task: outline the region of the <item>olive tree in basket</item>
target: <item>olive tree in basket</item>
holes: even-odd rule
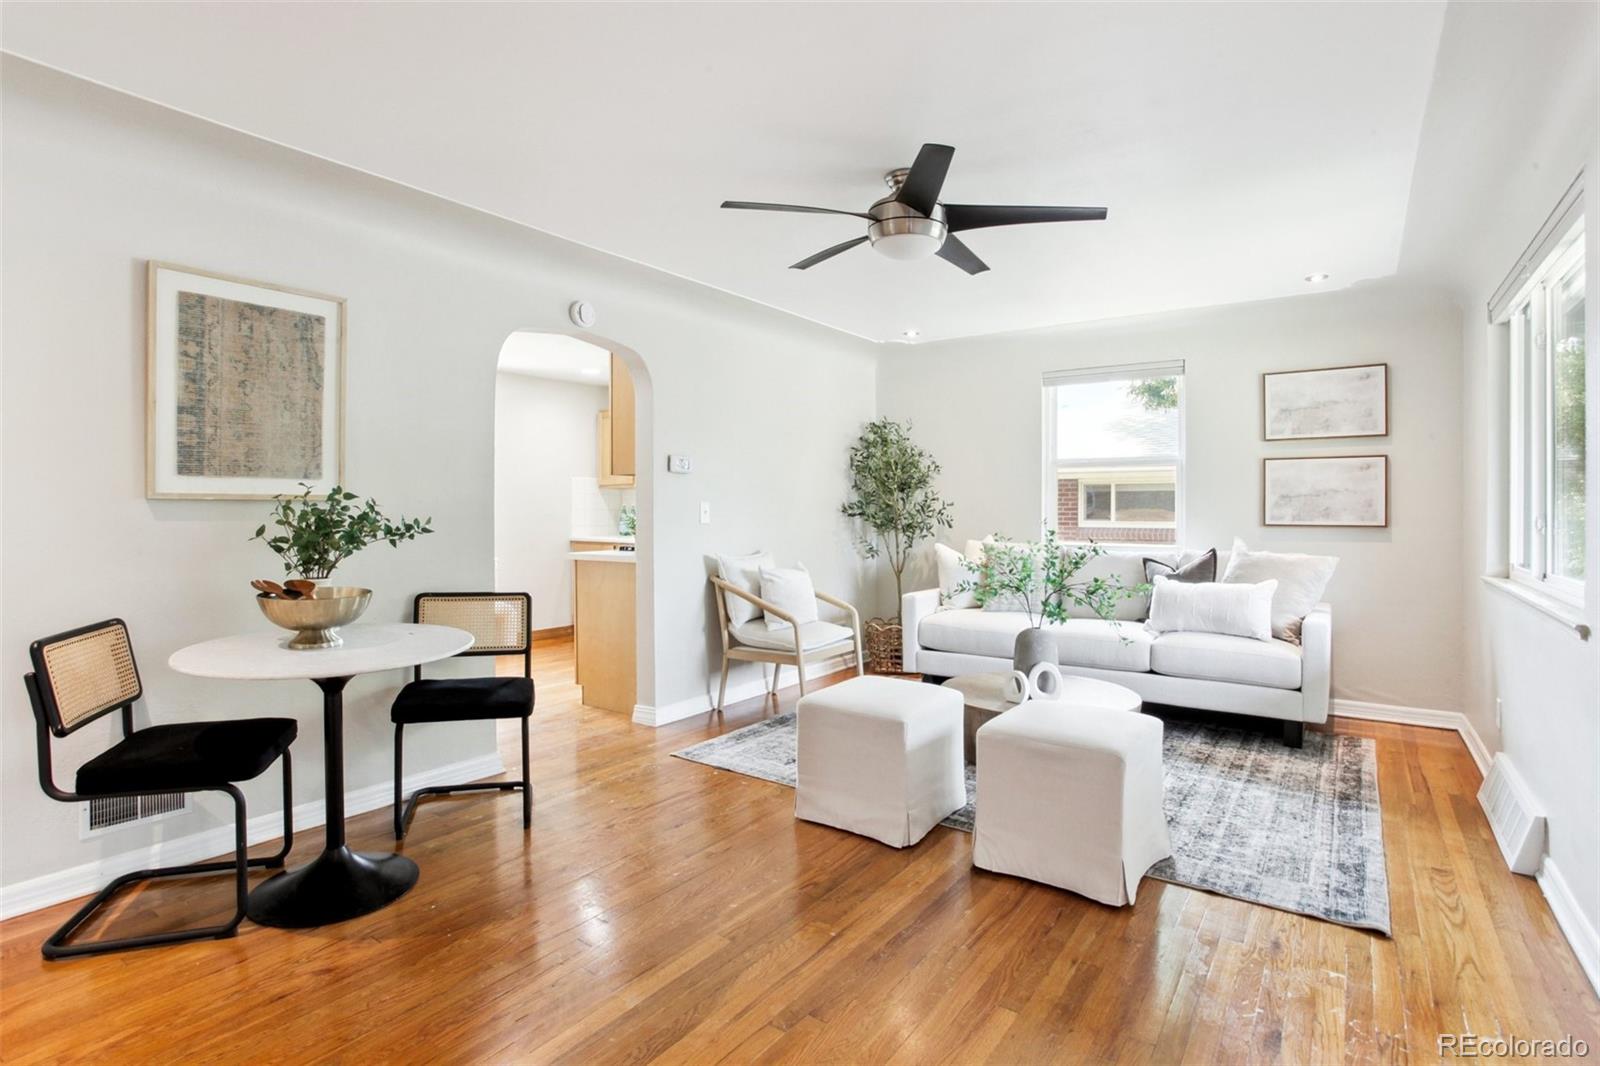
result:
[[[858,543],[865,558],[886,558],[896,582],[896,614],[894,620],[870,620],[867,628],[873,668],[899,669],[900,609],[903,595],[903,575],[914,548],[921,542],[935,537],[939,529],[951,527],[953,504],[940,496],[935,483],[942,468],[932,455],[915,443],[910,434],[911,425],[884,418],[868,423],[848,452],[850,491],[841,513],[858,522]]]

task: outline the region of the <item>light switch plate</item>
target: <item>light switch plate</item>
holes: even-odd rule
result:
[[[700,513],[699,511],[700,524],[707,525],[711,523],[711,507],[709,501],[702,501],[700,504]]]
[[[668,455],[668,472],[679,474],[689,474],[692,469],[692,463],[690,457],[683,455]]]

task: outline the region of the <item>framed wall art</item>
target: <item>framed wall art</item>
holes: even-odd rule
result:
[[[1380,437],[1388,434],[1388,363],[1262,374],[1263,439],[1270,441],[1354,437]]]
[[[1262,522],[1264,526],[1386,527],[1388,523],[1388,456],[1382,455],[1267,458],[1263,460]]]
[[[263,499],[300,492],[304,482],[320,495],[342,480],[346,306],[342,298],[151,261],[147,273],[147,497],[158,499]]]

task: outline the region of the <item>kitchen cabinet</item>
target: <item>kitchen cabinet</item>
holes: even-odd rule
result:
[[[630,553],[612,551],[576,552],[571,556],[574,569],[574,632],[577,680],[584,705],[631,715],[636,701],[635,600],[636,567]]]
[[[597,427],[598,482],[601,487],[618,488],[631,488],[635,486],[636,465],[635,394],[631,377],[619,358],[613,354],[611,360],[610,407],[598,414]]]

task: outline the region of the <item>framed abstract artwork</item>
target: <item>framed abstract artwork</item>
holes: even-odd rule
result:
[[[1388,435],[1388,363],[1262,374],[1263,439],[1269,441],[1353,437],[1376,437]]]
[[[342,480],[346,310],[345,299],[151,261],[147,272],[147,497],[155,499],[263,499],[300,492],[303,482],[320,495]]]
[[[1271,458],[1263,459],[1263,526],[1383,527],[1388,526],[1388,457],[1384,455]]]

